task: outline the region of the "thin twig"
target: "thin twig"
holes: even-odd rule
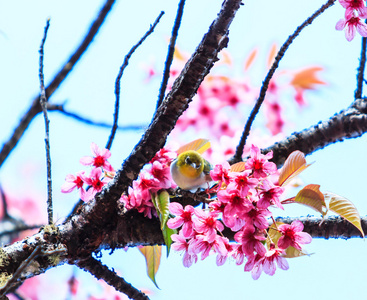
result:
[[[65,109],[62,104],[52,104],[48,103],[47,108],[48,108],[48,112],[58,112],[66,116],[74,119],[85,124],[95,126],[106,128],[111,128],[113,124],[103,122],[95,121],[76,113],[71,112],[66,110]],[[147,124],[139,124],[135,125],[118,125],[117,130],[124,131],[136,131],[145,129],[147,126]]]
[[[232,159],[231,158],[231,163],[237,162],[242,160],[243,150],[253,122],[265,98],[266,94],[270,81],[286,51],[291,44],[304,28],[312,23],[316,17],[323,13],[326,9],[333,5],[336,0],[328,0],[326,4],[322,5],[316,12],[299,26],[293,34],[289,36],[285,43],[282,46],[276,56],[274,61],[263,82],[260,92],[259,96],[254,107],[251,112],[244,129],[240,142]]]
[[[93,258],[92,256],[87,259],[78,261],[77,266],[89,272],[93,275],[98,279],[102,279],[108,284],[113,287],[118,291],[127,295],[129,299],[142,300],[149,300],[148,296],[144,294],[144,293],[137,289],[127,282],[121,277],[117,275],[114,271],[111,271],[108,267],[104,265],[99,261]]]
[[[22,231],[31,230],[40,228],[45,225],[29,225],[21,224],[19,225],[15,225],[17,226],[13,229],[4,231],[0,231],[0,238],[7,235],[13,235],[18,233]]]
[[[10,218],[10,216],[8,212],[7,203],[7,201],[5,193],[1,185],[0,186],[0,194],[2,199],[3,213],[3,218],[1,219],[5,219]]]
[[[359,99],[362,98],[363,87],[364,77],[364,73],[366,61],[366,51],[367,39],[366,37],[362,37],[361,51],[360,58],[360,63],[358,68],[357,79],[357,88],[355,92],[355,99]],[[365,22],[367,23],[367,19]]]
[[[53,216],[52,193],[52,188],[51,165],[50,143],[49,136],[49,122],[46,103],[47,103],[46,94],[44,83],[43,63],[44,53],[44,45],[46,40],[47,34],[50,24],[50,19],[47,19],[46,25],[44,31],[44,33],[39,51],[40,56],[39,57],[39,69],[40,87],[41,91],[40,96],[40,101],[44,117],[45,127],[45,144],[46,152],[47,174],[47,183],[48,197],[47,201],[48,223],[49,225],[53,224]]]
[[[46,95],[49,100],[51,96],[64,80],[87,49],[98,32],[107,15],[110,11],[115,1],[116,0],[107,0],[100,11],[98,17],[94,21],[85,37],[79,46],[62,67],[51,82],[46,89]],[[35,116],[42,111],[38,96],[33,101],[31,106],[21,119],[8,141],[4,143],[0,153],[0,168],[7,158],[12,150],[14,149]]]
[[[168,80],[170,76],[170,67],[172,63],[174,55],[176,40],[177,40],[178,32],[181,23],[185,1],[186,0],[180,0],[172,32],[168,49],[163,76],[161,84],[156,108],[158,109],[163,100],[167,86]]]
[[[114,115],[114,120],[110,136],[106,145],[106,149],[110,149],[118,126],[118,116],[119,112],[120,94],[120,83],[123,73],[129,62],[130,57],[131,57],[134,52],[144,41],[154,30],[164,13],[162,10],[154,22],[150,27],[150,28],[138,42],[138,43],[134,45],[125,57],[122,65],[117,76],[115,84],[115,93],[116,97]]]

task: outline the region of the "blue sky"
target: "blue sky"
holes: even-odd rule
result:
[[[250,275],[232,262],[221,267],[216,267],[214,256],[187,269],[183,267],[180,255],[172,253],[168,259],[163,258],[157,277],[160,291],[146,278],[144,260],[137,250],[117,251],[111,256],[104,252],[104,261],[121,273],[127,281],[140,288],[148,288],[153,292],[151,299],[266,299],[270,297],[291,296],[300,299],[351,299],[366,296],[364,276],[367,265],[365,255],[367,247],[363,239],[339,240],[316,239],[306,248],[312,256],[289,260],[289,271],[278,270],[273,278],[263,274],[258,281],[253,281]],[[155,32],[134,54],[121,82],[121,102],[120,124],[148,124],[154,111],[160,80],[145,85],[145,66],[163,64],[178,1],[159,0],[155,1],[118,1],[94,42],[70,75],[50,100],[54,103],[65,103],[68,109],[97,120],[111,122],[114,100],[114,82],[124,56],[146,31],[162,9],[166,12]],[[0,2],[0,41],[2,52],[0,59],[0,93],[3,104],[0,113],[2,124],[0,135],[1,142],[5,142],[34,97],[39,92],[38,69],[38,51],[47,17],[52,18],[45,48],[45,80],[47,84],[77,45],[104,1],[22,1]],[[359,37],[348,44],[343,33],[334,29],[336,22],[344,15],[341,6],[337,4],[329,9],[296,39],[280,64],[280,68],[299,68],[311,65],[322,65],[325,69],[320,77],[329,84],[316,92],[305,95],[310,104],[301,114],[290,108],[291,128],[287,128],[288,133],[301,130],[329,117],[349,105],[353,100],[360,41]],[[323,1],[259,0],[245,1],[231,27],[228,50],[236,63],[233,73],[239,75],[244,60],[252,49],[257,47],[264,62],[251,69],[251,80],[259,86],[265,75],[265,57],[272,43],[281,44],[302,22],[324,3]],[[308,162],[316,162],[301,175],[302,182],[321,184],[321,191],[330,191],[350,199],[357,207],[361,215],[367,214],[364,180],[367,167],[366,153],[367,139],[363,137],[330,146],[307,157]],[[75,200],[75,195],[64,195],[58,192],[66,174],[80,171],[79,158],[90,153],[91,141],[104,146],[109,135],[109,130],[84,125],[52,112],[50,119],[53,172],[55,218],[60,220],[68,214]],[[32,123],[26,134],[0,170],[0,182],[10,194],[21,197],[29,194],[46,198],[43,119],[39,116]],[[192,53],[219,10],[222,0],[187,1],[178,42],[179,47],[186,52]],[[113,145],[111,163],[117,168],[128,155],[141,136],[141,132],[119,132]],[[73,267],[61,266],[42,275],[54,278],[70,276]],[[312,210],[300,206],[287,208],[285,214],[291,216],[314,214]],[[86,280],[95,280],[80,270],[76,272]],[[65,297],[61,294],[53,296],[55,300]]]

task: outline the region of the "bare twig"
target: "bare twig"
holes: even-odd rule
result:
[[[46,39],[50,23],[50,19],[47,19],[46,26],[45,25],[44,33],[39,51],[40,56],[39,57],[39,69],[40,87],[41,91],[40,96],[40,101],[44,117],[45,127],[45,143],[46,153],[47,175],[47,184],[48,196],[47,201],[48,223],[49,225],[53,224],[53,217],[52,194],[52,188],[51,165],[50,143],[49,138],[49,122],[46,103],[47,103],[46,94],[44,83],[43,63],[44,51],[44,46]]]
[[[367,39],[366,37],[362,37],[361,50],[360,59],[360,63],[358,68],[357,79],[357,87],[355,93],[355,99],[363,98],[362,97],[363,87],[364,77],[364,73],[366,61],[366,51]]]
[[[66,116],[74,119],[85,124],[95,126],[106,128],[111,128],[113,124],[103,122],[95,121],[76,113],[71,112],[66,110],[62,104],[52,104],[48,103],[47,108],[48,108],[48,112],[58,112]],[[147,126],[147,124],[139,124],[135,125],[118,125],[117,130],[124,131],[137,131],[145,129]]]
[[[172,63],[174,55],[176,40],[177,40],[178,32],[180,26],[183,13],[184,6],[185,4],[185,0],[180,0],[172,32],[168,49],[165,65],[163,76],[161,84],[156,108],[159,109],[158,108],[162,102],[164,97],[167,85],[170,74],[170,67]]]
[[[118,122],[119,107],[120,97],[120,81],[122,77],[124,71],[128,64],[129,60],[131,56],[134,52],[144,41],[154,30],[156,26],[159,22],[164,13],[162,10],[160,13],[153,24],[150,28],[138,42],[138,43],[134,45],[125,57],[122,65],[117,76],[115,84],[115,93],[116,97],[114,115],[114,120],[110,136],[106,145],[106,149],[110,149],[118,126],[117,124]]]
[[[104,265],[99,261],[91,257],[87,258],[89,259],[82,260],[77,263],[77,266],[90,273],[98,279],[103,279],[107,283],[118,291],[127,295],[129,299],[142,300],[149,300],[148,296],[144,294],[144,293],[137,289],[127,282],[121,277],[117,275],[114,271],[111,271],[108,267]]]
[[[115,1],[116,0],[107,0],[100,11],[98,17],[94,21],[84,39],[69,59],[62,67],[51,82],[46,89],[46,96],[49,100],[51,96],[67,76],[80,58],[85,52],[96,35]],[[0,168],[4,162],[21,138],[35,116],[42,111],[38,96],[33,100],[32,104],[28,110],[23,116],[8,141],[4,143],[0,153]]]
[[[278,66],[286,51],[294,40],[306,26],[310,25],[314,20],[317,17],[321,14],[328,8],[333,5],[336,0],[328,0],[326,4],[322,5],[316,12],[300,25],[293,34],[289,36],[285,43],[282,46],[276,56],[274,61],[263,82],[260,92],[259,96],[254,107],[251,112],[244,129],[240,142],[232,159],[231,158],[231,162],[237,162],[242,160],[243,150],[253,122],[265,98],[269,83]]]

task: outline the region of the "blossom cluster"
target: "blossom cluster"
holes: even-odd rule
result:
[[[268,233],[269,227],[268,219],[272,214],[269,209],[270,205],[284,209],[279,198],[285,189],[276,184],[277,170],[275,163],[269,162],[273,153],[261,154],[259,148],[253,145],[251,149],[251,156],[244,165],[244,170],[240,172],[232,172],[228,162],[215,166],[211,173],[212,179],[218,182],[217,198],[209,203],[209,209],[205,211],[188,205],[184,208],[179,203],[169,203],[170,212],[176,216],[167,221],[167,226],[173,229],[180,228],[178,234],[171,235],[173,242],[172,249],[184,252],[183,259],[184,266],[188,267],[197,261],[199,255],[204,259],[211,253],[215,253],[217,257],[216,261],[218,266],[224,264],[228,257],[234,258],[237,265],[242,265],[247,258],[244,268],[245,271],[251,271],[253,279],[258,279],[262,271],[269,275],[274,275],[277,266],[284,270],[288,269],[288,263],[284,257],[286,248],[291,247],[301,250],[301,244],[311,243],[311,236],[303,231],[303,224],[299,221],[294,221],[291,225],[283,224],[271,229],[279,232],[279,238],[273,241]],[[234,238],[235,242],[231,243],[222,233],[225,227],[235,232]]]
[[[151,194],[161,189],[175,188],[176,184],[172,181],[169,166],[171,161],[177,156],[177,153],[164,148],[157,152],[155,156],[145,168],[141,171],[137,180],[133,181],[133,186],[129,188],[128,195],[122,195],[121,200],[127,209],[136,209],[145,216],[150,218],[156,214],[151,198]],[[115,173],[114,169],[108,161],[111,155],[109,149],[100,149],[95,143],[91,143],[91,150],[95,156],[85,156],[80,159],[80,163],[84,165],[91,165],[92,169],[88,177],[84,171],[77,172],[76,175],[70,174],[66,176],[65,182],[60,189],[64,193],[72,192],[75,188],[79,190],[81,199],[86,202],[90,200],[113,178]]]
[[[163,147],[161,150],[157,152],[155,156],[145,168],[141,171],[137,180],[133,181],[133,186],[128,188],[128,195],[122,195],[121,199],[126,209],[137,209],[140,213],[144,213],[144,216],[151,218],[153,215],[157,216],[153,203],[151,199],[151,194],[156,192],[161,189],[175,188],[176,185],[171,178],[170,169],[170,163],[177,156],[176,152],[171,151]]]
[[[341,30],[345,29],[345,36],[348,41],[351,41],[355,37],[356,31],[363,37],[367,37],[367,25],[362,20],[367,18],[367,9],[366,5],[365,0],[339,0],[339,2],[345,9],[345,13],[344,18],[339,20],[336,25],[336,30]]]
[[[269,217],[273,216],[269,209],[271,205],[283,209],[280,197],[285,189],[277,184],[277,177],[278,171],[275,164],[269,161],[272,157],[272,153],[261,154],[259,148],[252,145],[249,158],[239,171],[232,169],[228,163],[219,164],[214,167],[210,174],[212,178],[218,184],[217,197],[210,202],[207,209],[196,208],[190,205],[184,207],[180,204],[175,202],[169,204],[170,213],[175,216],[167,221],[167,226],[172,229],[180,228],[179,232],[171,236],[173,242],[172,249],[179,251],[184,251],[183,260],[184,267],[189,267],[198,260],[199,255],[204,259],[214,252],[217,256],[217,266],[223,265],[229,257],[233,258],[239,266],[246,260],[244,271],[251,271],[254,279],[258,279],[262,271],[270,275],[275,274],[276,266],[284,270],[288,269],[288,263],[284,257],[287,247],[293,247],[298,250],[302,250],[301,244],[311,243],[311,236],[303,231],[303,224],[299,221],[295,221],[290,225],[282,224],[270,229],[278,231],[278,238],[273,240],[269,234]],[[178,154],[163,147],[155,156],[139,175],[138,179],[134,181],[127,194],[122,195],[121,199],[126,209],[135,209],[149,218],[157,215],[151,198],[151,194],[163,189],[176,188],[170,173],[170,164]],[[92,142],[93,157],[87,156],[81,158],[80,163],[92,166],[89,176],[85,175],[85,171],[79,172],[75,175],[67,175],[61,190],[65,193],[78,189],[82,200],[87,201],[93,198],[114,175],[114,170],[108,160],[111,155],[110,150],[100,148]],[[221,232],[226,228],[231,229],[234,233],[234,242],[230,242]]]
[[[66,176],[65,183],[62,185],[61,190],[64,193],[71,193],[74,189],[78,189],[80,194],[81,199],[86,202],[92,199],[95,195],[97,193],[101,191],[104,185],[105,185],[111,180],[111,176],[105,176],[108,174],[114,174],[114,169],[108,161],[111,155],[110,151],[107,149],[101,149],[94,143],[91,144],[91,149],[94,156],[85,156],[80,159],[80,164],[87,166],[92,166],[92,170],[91,170],[89,175],[86,175],[84,171],[77,172],[76,175],[70,174]]]

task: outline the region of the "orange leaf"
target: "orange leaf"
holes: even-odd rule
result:
[[[351,201],[341,196],[331,193],[325,193],[326,200],[330,200],[329,205],[329,209],[342,217],[355,226],[361,233],[364,238],[364,233],[361,224],[360,216],[357,210],[357,209]]]
[[[198,139],[182,146],[176,151],[178,155],[186,151],[193,150],[198,152],[201,154],[210,148],[210,144],[209,140],[205,139]]]
[[[253,63],[257,55],[258,51],[258,49],[253,49],[255,50],[252,50],[250,54],[246,60],[244,68],[246,72],[247,71]]]
[[[237,163],[236,163],[232,165],[231,164],[230,171],[231,172],[241,172],[245,170],[245,164],[247,163],[243,162],[239,162]]]
[[[327,212],[327,208],[325,202],[323,193],[321,193],[319,189],[320,185],[314,184],[309,184],[299,191],[294,200],[297,203],[303,204],[310,207],[315,210],[319,212],[324,216]]]
[[[307,90],[316,88],[314,86],[318,84],[327,84],[323,81],[322,81],[316,77],[316,73],[324,69],[320,67],[310,67],[308,68],[300,71],[295,74],[294,77],[290,83],[295,88]]]
[[[285,185],[309,166],[310,166],[310,164],[306,164],[305,156],[303,152],[296,150],[291,153],[286,160],[283,167],[280,172],[279,177],[279,184],[280,186]]]
[[[272,64],[275,58],[277,50],[277,48],[276,44],[273,44],[270,51],[268,57],[267,66],[269,69]]]

